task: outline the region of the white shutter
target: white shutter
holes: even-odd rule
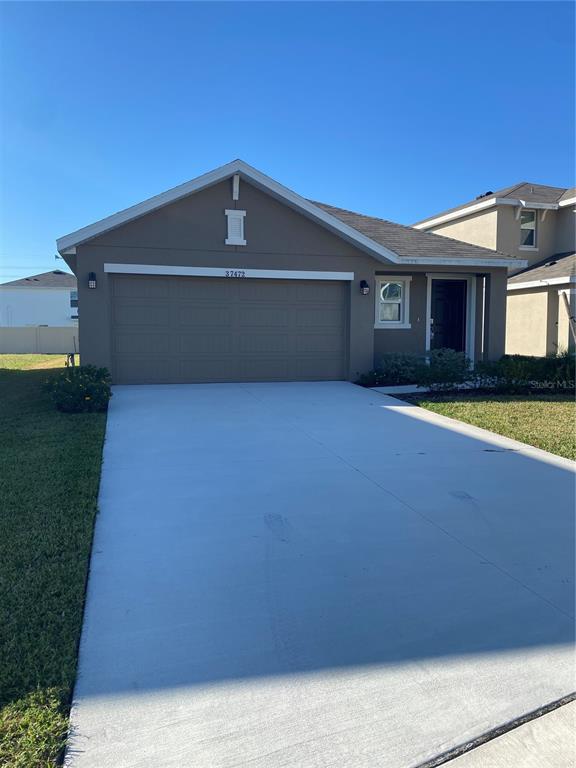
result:
[[[225,212],[227,219],[227,236],[225,243],[229,245],[246,245],[246,241],[244,238],[244,219],[246,215],[246,211],[233,209],[235,210],[226,210]]]

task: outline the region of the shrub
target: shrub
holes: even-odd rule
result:
[[[417,384],[422,387],[427,387],[433,390],[451,389],[459,386],[470,378],[470,362],[464,353],[445,348],[430,351],[428,364],[424,363],[418,367],[417,376]]]
[[[506,355],[497,361],[478,362],[476,366],[475,377],[476,387],[491,388],[499,392],[514,393],[521,393],[544,389],[553,390],[573,388],[575,379],[574,356],[565,352],[554,356],[546,357],[533,357],[518,355]]]
[[[58,410],[69,413],[88,412],[100,412],[106,410],[111,396],[111,378],[107,369],[88,365],[87,366],[71,367],[50,379],[45,384],[45,388],[49,393]]]
[[[361,376],[358,383],[365,387],[378,386],[386,386],[412,384],[416,382],[418,369],[422,362],[421,358],[407,354],[397,353],[390,353],[382,356],[379,367],[367,374]]]

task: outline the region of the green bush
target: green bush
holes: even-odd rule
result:
[[[445,348],[430,351],[428,362],[420,365],[417,372],[417,384],[422,387],[426,387],[435,390],[439,390],[456,388],[470,378],[470,362],[464,353],[450,349]]]
[[[476,366],[475,377],[475,386],[483,388],[490,388],[503,393],[523,393],[536,390],[564,390],[574,388],[575,374],[575,355],[565,352],[554,356],[544,357],[533,357],[518,355],[506,355],[497,361],[478,362]]]
[[[379,367],[369,373],[361,376],[358,383],[365,387],[378,386],[386,386],[412,384],[416,382],[418,369],[422,363],[422,359],[413,355],[398,353],[390,353],[382,356]]]
[[[106,410],[111,396],[111,378],[107,369],[88,365],[87,366],[69,367],[63,372],[49,379],[45,384],[45,388],[49,393],[58,410],[69,413],[90,412],[100,412]]]

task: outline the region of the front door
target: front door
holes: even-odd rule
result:
[[[467,280],[433,279],[431,291],[431,329],[430,336],[432,349],[449,348],[461,352],[466,351],[466,314]]]

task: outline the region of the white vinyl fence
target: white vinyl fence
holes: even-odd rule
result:
[[[0,353],[19,354],[28,354],[32,353],[45,354],[58,353],[66,354],[78,351],[78,328],[74,326],[65,327],[45,326],[31,326],[27,327],[0,327]]]

